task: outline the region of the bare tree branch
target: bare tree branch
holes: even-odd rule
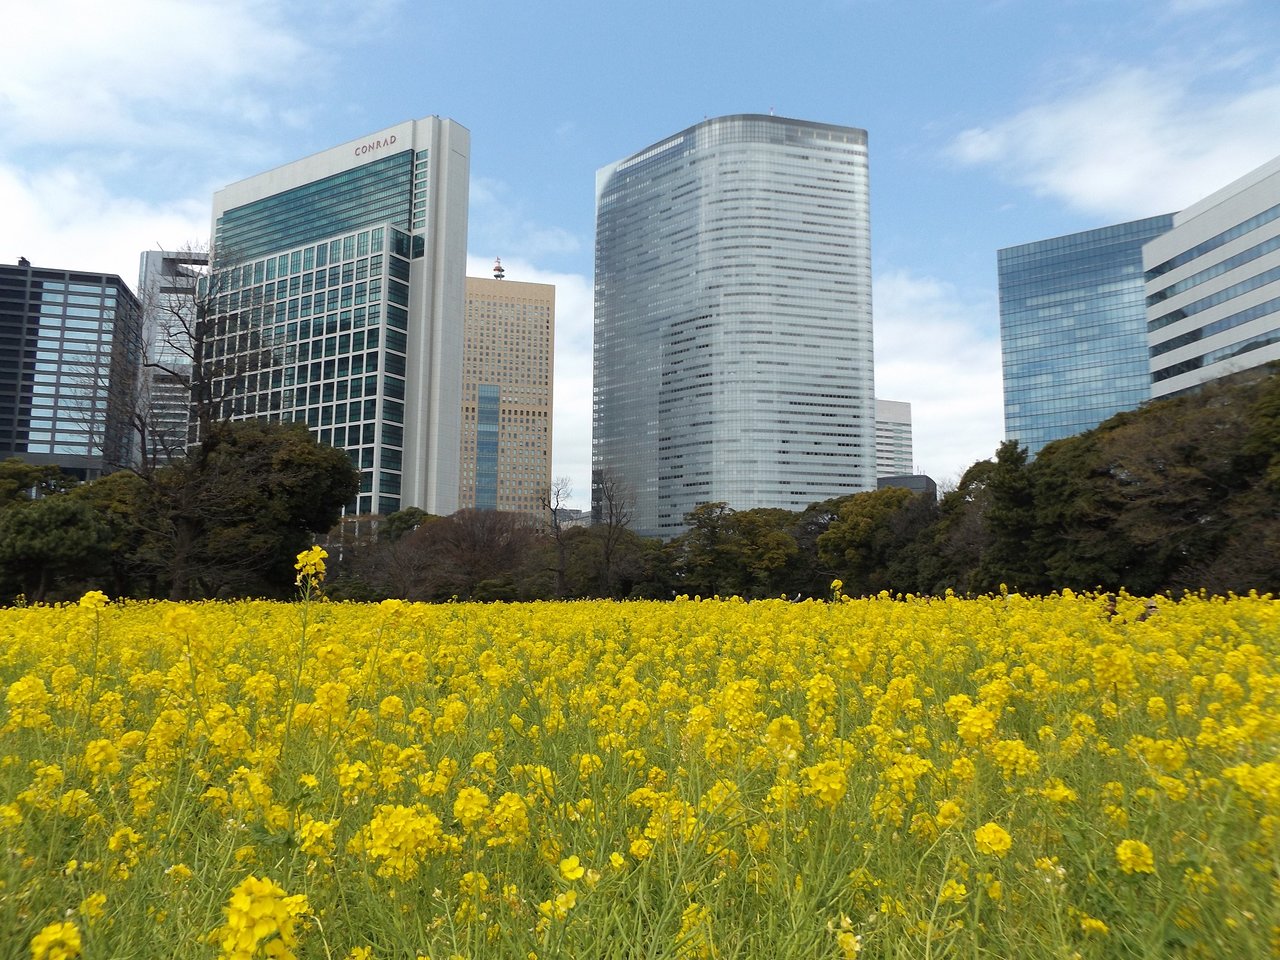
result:
[[[601,539],[601,592],[603,596],[613,596],[616,554],[618,545],[631,522],[635,501],[634,493],[626,482],[608,467],[593,471],[592,509],[594,525],[601,527],[604,533]]]

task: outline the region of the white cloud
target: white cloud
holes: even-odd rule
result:
[[[973,462],[992,457],[1003,436],[1003,402],[1000,344],[993,327],[997,306],[987,298],[974,299],[939,281],[896,270],[874,276],[874,310],[877,398],[912,403],[913,450],[916,467],[939,482],[956,481]]]
[[[276,158],[278,138],[263,133],[300,125],[305,116],[281,94],[308,80],[308,71],[323,71],[328,57],[294,33],[282,0],[124,0],[108,4],[87,0],[45,0],[6,8],[0,55],[6,79],[0,91],[0,258],[9,263],[24,255],[34,263],[115,273],[134,286],[140,251],[207,241],[212,184],[226,180],[226,170]]]
[[[1280,153],[1280,129],[1274,121],[1280,113],[1280,82],[1224,93],[1198,93],[1192,83],[1196,69],[1190,64],[1181,64],[1175,69],[1156,71],[1137,68],[1122,69],[1058,99],[1048,101],[990,125],[963,131],[952,145],[952,155],[966,164],[992,166],[1008,179],[1028,187],[1038,195],[1060,200],[1079,210],[1108,219],[1131,219],[1179,210],[1223,186]]]
[[[521,256],[534,260],[550,255],[577,253],[581,246],[577,237],[563,228],[546,226],[536,223],[526,214],[523,203],[513,195],[512,189],[503,181],[473,175],[470,182],[469,245],[473,248],[483,245],[491,249],[489,256],[507,257],[509,251],[518,251]]]
[[[60,165],[29,174],[0,161],[0,210],[4,211],[1,261],[11,263],[24,255],[36,266],[115,273],[135,290],[141,251],[203,243],[208,237],[210,217],[207,201],[194,199],[157,205],[134,197],[113,195],[92,172],[79,165]]]
[[[592,405],[592,350],[594,295],[591,278],[576,274],[550,272],[535,267],[527,259],[503,257],[503,266],[508,280],[553,284],[556,288],[555,361],[554,372],[552,478],[568,477],[573,485],[570,506],[584,510],[590,506]],[[493,257],[473,254],[468,257],[468,276],[491,276]]]
[[[18,3],[6,9],[4,38],[0,42],[6,77],[0,97],[0,123],[5,128],[8,147],[36,144],[154,145],[169,148],[187,141],[205,142],[216,122],[233,118],[239,125],[264,126],[278,119],[266,104],[278,101],[260,90],[297,84],[303,65],[315,70],[317,55],[287,28],[276,3],[253,0],[119,0],[110,4],[89,0],[46,0],[38,3]]]

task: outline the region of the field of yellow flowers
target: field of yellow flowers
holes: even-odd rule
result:
[[[736,600],[433,605],[327,603],[307,576],[299,603],[112,603],[93,593],[76,605],[0,610],[0,958],[448,958],[1257,957],[1280,955],[1280,608],[1270,597],[1163,599],[1145,620],[1143,599],[1079,596],[740,602]]]

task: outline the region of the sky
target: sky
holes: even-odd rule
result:
[[[1004,247],[1182,209],[1280,153],[1280,2],[1263,0],[813,0],[803,3],[650,0],[621,7],[582,0],[470,3],[459,0],[35,0],[7,5],[0,52],[0,261],[117,273],[135,286],[140,251],[207,243],[212,193],[226,184],[418,116],[448,116],[472,132],[468,273],[485,276],[500,256],[509,278],[557,285],[553,476],[570,480],[575,507],[589,504],[595,170],[711,116],[761,112],[869,130],[877,397],[912,403],[915,467],[946,486],[977,460],[990,458],[1003,437],[996,252]]]

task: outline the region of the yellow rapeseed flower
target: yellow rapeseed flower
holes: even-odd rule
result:
[[[489,811],[489,797],[480,789],[473,787],[463,787],[458,793],[453,806],[453,814],[464,829],[470,832],[486,819]]]
[[[110,604],[109,596],[97,590],[90,590],[83,595],[79,601],[79,606],[83,608],[92,609],[99,609]]]
[[[62,921],[47,925],[33,937],[30,943],[31,960],[73,960],[81,955],[82,947],[82,939],[78,927],[71,921]]]
[[[77,911],[91,923],[102,917],[108,897],[105,893],[99,891],[89,895],[82,900]]]
[[[222,950],[222,960],[253,960],[262,944],[270,942],[269,955],[276,960],[294,960],[297,943],[296,922],[310,910],[306,895],[286,895],[284,890],[270,879],[248,876],[233,889],[224,911],[226,922],[217,932],[215,940]]]
[[[575,881],[581,878],[585,872],[585,867],[581,864],[578,855],[573,855],[569,857],[561,860],[559,866],[562,876],[569,881]]]
[[[1117,861],[1121,868],[1126,874],[1141,873],[1154,873],[1155,869],[1153,853],[1150,847],[1140,840],[1126,839],[1117,844],[1115,852]]]
[[[301,585],[308,580],[317,583],[323,581],[326,573],[325,560],[328,556],[327,551],[317,545],[313,546],[299,553],[296,560],[295,567],[297,571],[296,584]]]
[[[1011,849],[1012,841],[1011,836],[1004,828],[993,822],[988,822],[975,830],[974,839],[980,853],[1002,857]]]
[[[800,770],[805,782],[802,790],[805,795],[814,797],[821,807],[834,808],[845,795],[848,786],[847,771],[839,761],[829,760]]]

